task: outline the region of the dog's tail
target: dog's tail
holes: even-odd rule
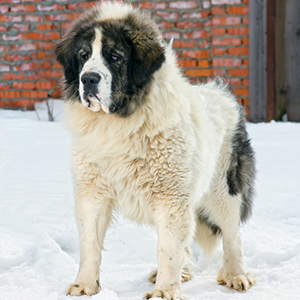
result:
[[[215,250],[219,244],[221,236],[221,232],[220,228],[216,226],[212,226],[199,218],[198,217],[196,229],[195,240],[203,250],[206,256],[210,258],[211,258],[214,253]]]

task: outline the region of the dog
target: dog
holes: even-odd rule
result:
[[[150,275],[150,281],[156,284],[154,289],[144,295],[145,299],[160,297],[164,299],[183,299],[181,282],[192,278],[190,245],[194,238],[209,255],[222,238],[224,252],[223,265],[216,279],[219,283],[240,291],[247,290],[256,280],[247,270],[243,256],[240,224],[248,220],[252,209],[255,174],[255,159],[245,126],[244,112],[224,81],[218,78],[203,84],[191,85],[181,72],[171,45],[165,42],[157,26],[148,13],[130,5],[118,2],[103,2],[76,19],[55,47],[56,56],[63,69],[63,97],[66,101],[65,119],[73,140],[72,148],[74,184],[76,202],[75,210],[80,239],[80,266],[75,282],[68,287],[66,293],[72,295],[92,295],[100,292],[99,273],[104,236],[114,212],[121,210],[125,216],[139,223],[154,224],[158,234],[157,258],[159,269]]]

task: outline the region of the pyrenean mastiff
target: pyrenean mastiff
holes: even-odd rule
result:
[[[158,234],[157,258],[159,269],[151,274],[150,281],[156,284],[154,289],[144,295],[145,299],[160,297],[164,299],[183,299],[181,282],[192,278],[190,262],[190,245],[194,238],[206,253],[211,253],[221,237],[224,251],[223,264],[217,278],[218,282],[236,290],[247,290],[256,280],[248,273],[244,260],[239,225],[251,215],[255,169],[254,156],[245,127],[243,110],[221,79],[193,86],[185,79],[177,65],[176,58],[171,46],[165,43],[155,23],[147,13],[120,2],[102,2],[74,22],[56,46],[57,59],[64,69],[63,91],[66,102],[66,121],[73,137],[73,167],[76,203],[76,213],[81,245],[80,267],[75,282],[68,287],[67,293],[71,295],[93,295],[100,291],[99,272],[104,237],[114,211],[121,210],[125,216],[139,223],[154,224]]]

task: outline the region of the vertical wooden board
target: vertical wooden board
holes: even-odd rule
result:
[[[286,57],[286,75],[287,99],[287,112],[289,121],[300,121],[300,0],[287,0],[286,2],[285,35]]]
[[[286,100],[287,96],[286,79],[286,61],[285,56],[286,58],[285,49],[285,23],[286,9],[285,11],[286,1],[278,0],[276,2],[276,119],[281,121],[283,116],[286,112]]]
[[[266,22],[267,18],[266,11],[266,0],[255,0],[249,1],[250,11],[250,44],[249,42],[250,50],[250,116],[250,121],[254,122],[267,121],[267,93],[266,95],[267,88],[266,57],[266,48],[267,44],[266,31]]]

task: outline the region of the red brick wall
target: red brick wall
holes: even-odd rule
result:
[[[248,27],[249,17],[248,0],[215,0],[179,1],[155,0],[153,1],[131,1],[136,5],[149,10],[156,19],[166,39],[174,38],[173,46],[178,55],[179,64],[191,81],[204,80],[209,76],[218,75],[225,76],[230,82],[241,103],[248,109],[249,103],[249,31]],[[51,97],[58,98],[61,93],[59,82],[62,73],[60,66],[56,63],[53,51],[54,44],[61,36],[72,19],[76,18],[83,9],[95,4],[96,1],[73,0],[69,1],[58,0],[54,1],[30,0],[0,0],[0,107],[24,107],[31,108],[34,102]]]

